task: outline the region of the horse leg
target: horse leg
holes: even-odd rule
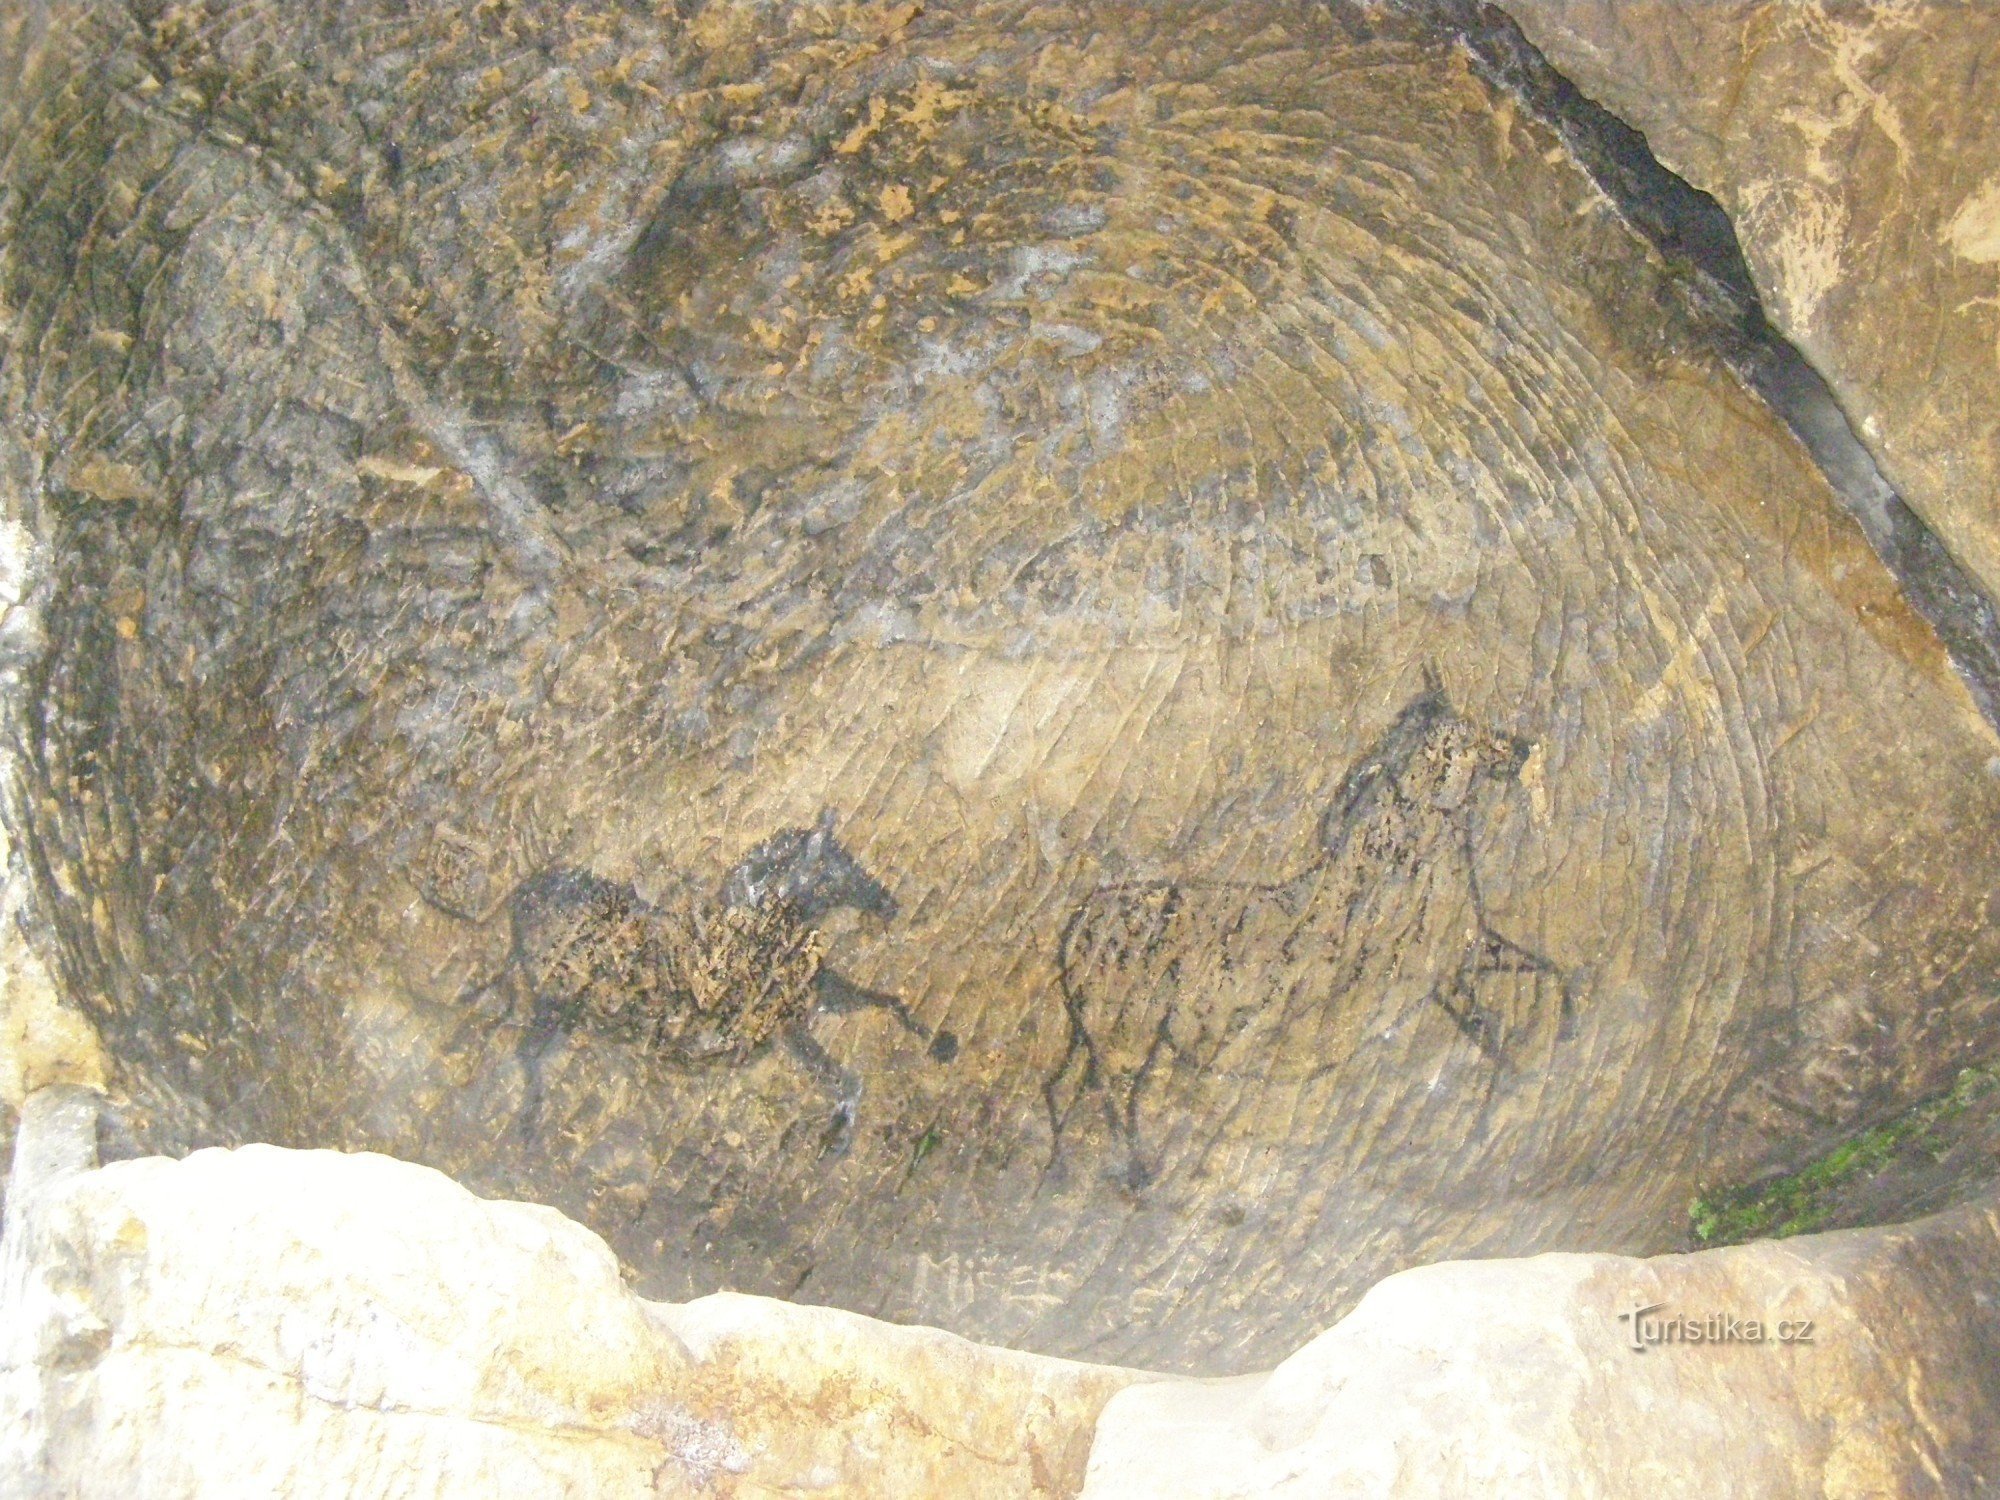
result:
[[[1476,1141],[1485,1139],[1501,1073],[1507,1066],[1506,1056],[1494,1032],[1492,1013],[1479,1004],[1476,997],[1476,966],[1458,972],[1448,985],[1442,985],[1432,991],[1431,997],[1488,1061],[1487,1079],[1479,1110],[1471,1130],[1471,1138]]]
[[[1552,976],[1558,985],[1559,1000],[1557,1040],[1569,1040],[1574,1036],[1576,1025],[1574,1001],[1567,975],[1549,958],[1507,938],[1490,927],[1482,927],[1476,955],[1476,973],[1523,973]]]
[[[1472,976],[1462,971],[1449,982],[1432,989],[1429,998],[1440,1007],[1461,1032],[1497,1069],[1506,1060],[1495,1030],[1493,1014],[1477,1002],[1475,972]]]
[[[1488,1068],[1488,1076],[1480,1107],[1470,1131],[1470,1138],[1476,1142],[1485,1140],[1489,1134],[1491,1112],[1496,1097],[1498,1081],[1501,1071],[1501,1064],[1496,1062]]]
[[[1051,1129],[1051,1150],[1047,1167],[1053,1167],[1059,1151],[1062,1132],[1068,1118],[1082,1092],[1097,1081],[1094,1057],[1087,1035],[1072,1016],[1068,1045],[1060,1064],[1044,1081],[1042,1091]],[[1067,1108],[1058,1103],[1058,1094],[1080,1053],[1083,1057],[1083,1077],[1077,1089],[1072,1093]]]
[[[814,978],[817,1009],[827,1013],[840,1014],[871,1008],[888,1010],[905,1030],[927,1043],[929,1055],[936,1061],[948,1062],[957,1054],[958,1038],[948,1030],[932,1031],[917,1021],[903,1001],[895,995],[862,987],[832,969],[821,967]]]
[[[1139,1068],[1124,1080],[1123,1100],[1114,1101],[1108,1090],[1106,1097],[1107,1116],[1126,1147],[1128,1160],[1121,1182],[1135,1194],[1155,1180],[1157,1171],[1145,1162],[1140,1142],[1139,1113],[1141,1098],[1161,1056],[1173,1050],[1169,1016],[1163,1016]]]
[[[543,1104],[542,1067],[558,1037],[567,1032],[574,1021],[571,1006],[543,995],[537,995],[532,1015],[517,1044],[516,1055],[523,1067],[525,1076],[524,1096],[516,1128],[523,1139],[532,1140],[539,1134]]]
[[[1575,1037],[1577,1029],[1577,1018],[1573,994],[1568,975],[1558,973],[1559,999],[1557,1035],[1557,1042],[1567,1042]]]
[[[455,999],[453,1008],[460,1014],[460,1020],[441,1048],[444,1055],[454,1057],[460,1053],[475,1025],[483,1019],[488,1019],[469,1007],[513,978],[514,966],[511,958],[501,968],[484,980],[468,985]]]
[[[1132,1141],[1130,1110],[1121,1113],[1118,1100],[1113,1097],[1112,1076],[1106,1068],[1084,1017],[1089,997],[1074,992],[1065,973],[1062,985],[1065,1013],[1069,1026],[1069,1039],[1062,1061],[1042,1085],[1051,1128],[1051,1149],[1044,1176],[1055,1167],[1069,1118],[1088,1090],[1101,1091],[1106,1118],[1115,1136],[1127,1144],[1131,1168],[1141,1173]],[[1058,1094],[1081,1058],[1080,1077],[1066,1104],[1059,1102]]]
[[[848,1147],[856,1119],[863,1086],[859,1078],[834,1060],[816,1040],[805,1021],[800,1020],[786,1027],[782,1034],[787,1049],[817,1083],[835,1096],[837,1102],[832,1120],[821,1141],[823,1154],[842,1155]]]

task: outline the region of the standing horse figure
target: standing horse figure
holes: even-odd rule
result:
[[[897,996],[861,987],[826,965],[819,921],[842,906],[892,920],[897,902],[837,840],[830,810],[811,828],[782,829],[756,846],[730,871],[716,897],[646,902],[629,886],[571,867],[550,868],[525,880],[507,897],[511,942],[503,969],[465,997],[507,984],[529,1010],[516,1050],[527,1080],[519,1127],[530,1136],[538,1129],[542,1110],[542,1067],[559,1040],[579,1028],[598,1038],[639,1044],[666,1060],[687,1067],[748,1062],[778,1040],[836,1101],[825,1143],[830,1150],[844,1145],[855,1119],[863,1083],[828,1055],[810,1029],[815,1015],[871,1008],[886,1009],[940,1061],[949,1061],[958,1048],[953,1033],[924,1028]]]
[[[1141,1102],[1163,1070],[1183,1066],[1204,1072],[1232,1059],[1266,1079],[1293,1068],[1315,1077],[1334,1068],[1369,1035],[1397,1029],[1424,1006],[1435,1005],[1497,1071],[1507,1060],[1499,1017],[1480,1002],[1481,982],[1499,973],[1551,977],[1558,991],[1558,1036],[1567,1040],[1575,1026],[1570,986],[1552,961],[1497,932],[1486,919],[1472,851],[1474,802],[1483,784],[1516,779],[1532,747],[1528,742],[1462,718],[1428,670],[1424,690],[1348,773],[1320,823],[1317,858],[1297,875],[1275,883],[1130,882],[1100,886],[1074,909],[1059,938],[1060,986],[1069,1025],[1068,1049],[1044,1090],[1056,1142],[1080,1096],[1095,1089],[1128,1157],[1121,1179],[1136,1192],[1157,1174],[1141,1150]],[[1061,1090],[1073,1075],[1081,1075],[1065,1104]]]

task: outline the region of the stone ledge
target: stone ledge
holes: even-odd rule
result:
[[[2000,1386],[1984,1353],[2000,1336],[2000,1314],[1982,1290],[2000,1269],[2000,1218],[1987,1203],[1909,1224],[1653,1259],[1569,1254],[1427,1266],[1383,1280],[1350,1315],[1267,1375],[1215,1381],[1163,1378],[982,1346],[944,1332],[730,1293],[672,1306],[635,1297],[601,1239],[547,1207],[480,1199],[439,1172],[383,1156],[251,1146],[90,1166],[88,1091],[62,1086],[27,1101],[0,1264],[0,1471],[28,1476],[24,1496],[819,1494],[977,1496],[1612,1496],[1781,1495],[1977,1494],[1999,1467]]]
[[[982,1347],[938,1330],[896,1326],[834,1310],[724,1294],[672,1306],[635,1297],[600,1238],[546,1207],[482,1200],[437,1172],[384,1156],[253,1146],[74,1170],[75,1100],[49,1090],[25,1109],[0,1279],[0,1472],[34,1476],[22,1493],[39,1496],[856,1494],[1050,1496],[1077,1493],[1096,1414],[1109,1394],[1144,1375]]]
[[[1176,1381],[1115,1396],[1100,1419],[1085,1496],[1259,1497],[1500,1496],[1541,1497],[1862,1497],[1983,1494],[2000,1467],[2000,1391],[1990,1359],[2000,1321],[1986,1287],[2000,1268],[2000,1230],[1992,1206],[1968,1206],[1900,1227],[1848,1231],[1649,1259],[1587,1253],[1437,1264],[1386,1278],[1350,1314],[1268,1375],[1203,1386]]]

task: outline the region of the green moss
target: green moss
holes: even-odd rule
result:
[[[1938,1130],[2000,1083],[2000,1065],[1963,1069],[1950,1090],[1922,1101],[1889,1120],[1856,1134],[1792,1173],[1696,1197],[1689,1209],[1693,1240],[1701,1246],[1728,1245],[1762,1237],[1780,1238],[1821,1229],[1832,1215],[1842,1189],[1920,1151],[1940,1158],[1946,1148]]]

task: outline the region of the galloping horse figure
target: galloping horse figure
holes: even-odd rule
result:
[[[810,1030],[815,1014],[881,1008],[927,1044],[932,1059],[948,1062],[958,1049],[953,1033],[924,1028],[898,997],[859,986],[826,965],[819,923],[829,913],[844,906],[892,920],[897,902],[836,839],[830,810],[813,827],[781,830],[751,849],[727,875],[716,897],[647,902],[630,886],[564,865],[528,877],[505,899],[512,943],[504,967],[462,999],[505,985],[528,1012],[516,1049],[527,1078],[519,1128],[531,1136],[541,1123],[543,1063],[560,1038],[579,1029],[599,1038],[637,1043],[668,1061],[686,1067],[747,1062],[779,1040],[836,1103],[825,1141],[830,1149],[846,1144],[862,1092],[861,1081],[829,1056]]]
[[[1157,1175],[1141,1150],[1141,1101],[1165,1069],[1209,1070],[1226,1060],[1268,1078],[1290,1069],[1323,1074],[1352,1054],[1367,1035],[1405,1022],[1418,1007],[1434,1004],[1497,1069],[1506,1061],[1499,1017],[1480,1002],[1481,980],[1505,973],[1550,977],[1558,992],[1558,1037],[1571,1036],[1575,1017],[1568,983],[1550,959],[1500,934],[1487,922],[1473,859],[1473,813],[1481,786],[1515,779],[1532,748],[1529,742],[1464,719],[1428,670],[1424,690],[1348,773],[1321,821],[1317,857],[1309,867],[1278,883],[1131,882],[1100,886],[1077,906],[1060,934],[1060,986],[1070,1028],[1066,1054],[1044,1088],[1055,1140],[1082,1094],[1095,1090],[1129,1157],[1121,1178],[1135,1191]],[[1081,1074],[1065,1103],[1062,1086]]]

